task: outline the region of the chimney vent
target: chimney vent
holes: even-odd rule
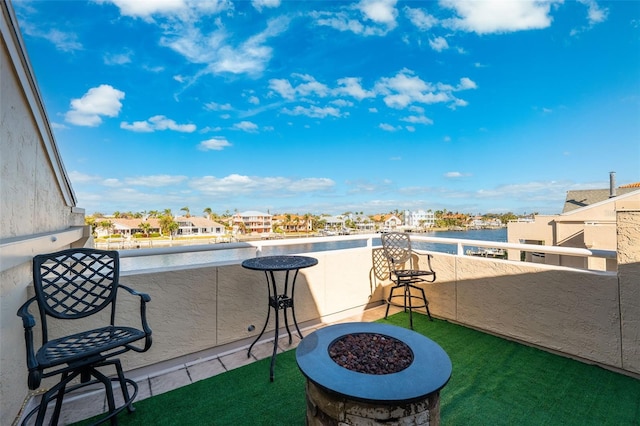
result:
[[[616,187],[615,172],[611,171],[613,172],[610,172],[610,193],[609,198],[617,197],[616,196]]]

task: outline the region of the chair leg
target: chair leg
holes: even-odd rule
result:
[[[118,377],[121,389],[123,396],[125,402],[130,401],[127,405],[127,410],[131,413],[135,411],[135,407],[133,405],[133,398],[130,399],[129,393],[126,380],[123,372],[120,360],[116,359],[114,363],[115,364]]]
[[[384,318],[386,319],[388,315],[390,306],[391,305],[391,301],[393,297],[393,291],[399,288],[397,285],[395,285],[391,288],[389,296],[387,300],[387,305],[386,309],[385,316]]]
[[[428,301],[425,294],[424,289],[420,287],[417,287],[420,289],[425,306],[426,311],[429,319],[430,321],[434,321],[433,320],[430,313]]]
[[[65,372],[62,376],[61,381],[55,385],[45,393],[43,395],[39,406],[28,414],[23,420],[22,425],[26,425],[31,416],[37,411],[37,416],[35,422],[35,426],[40,426],[44,424],[44,420],[46,415],[47,407],[50,401],[52,401],[55,394],[56,403],[50,424],[55,425],[58,423],[62,402],[66,389],[66,385],[79,374],[76,372],[71,373]]]
[[[410,329],[413,330],[413,317],[412,315],[413,311],[412,300],[411,289],[411,285],[407,284],[405,284],[405,313],[406,311],[406,303],[408,298],[409,311],[410,323]]]
[[[65,394],[66,384],[63,379],[63,381],[64,385],[58,390],[56,398],[56,402],[52,418],[51,419],[51,424],[53,425],[57,425],[59,420],[64,394]],[[63,376],[63,377],[67,375],[67,373]]]
[[[102,382],[105,387],[106,395],[110,414],[114,413],[116,409],[111,380],[106,376],[93,367],[92,370],[91,375],[96,378],[98,381]],[[117,415],[110,418],[111,425],[117,425]]]

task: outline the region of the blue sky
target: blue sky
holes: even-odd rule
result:
[[[618,185],[640,181],[640,1],[424,1],[366,0],[355,2],[313,1],[98,0],[94,1],[14,1],[27,48],[62,157],[79,202],[88,214],[189,208],[193,215],[208,207],[215,212],[255,210],[277,213],[342,213],[350,210],[372,214],[405,209],[444,209],[463,212],[560,213],[567,190],[608,188],[609,171],[615,171]]]

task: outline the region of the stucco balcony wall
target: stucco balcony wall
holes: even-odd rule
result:
[[[436,316],[571,356],[616,368],[623,369],[618,279],[615,273],[575,270],[562,267],[434,253],[432,264],[438,275],[437,282],[424,287],[430,302],[431,313]],[[187,268],[169,271],[156,271],[124,274],[122,281],[140,291],[150,293],[152,300],[148,307],[148,317],[153,330],[154,343],[151,350],[142,354],[127,354],[122,358],[126,370],[153,364],[257,336],[267,315],[267,292],[265,276],[262,272],[246,270],[237,263]],[[298,322],[330,322],[342,315],[351,315],[382,302],[391,287],[378,283],[372,286],[369,280],[371,265],[371,248],[352,249],[312,253],[319,261],[318,265],[300,271],[295,293],[296,310]],[[135,324],[138,319],[138,301],[121,293],[119,315]],[[273,311],[265,335],[269,338],[275,325]],[[630,372],[639,373],[632,362],[628,362]],[[278,279],[281,284],[285,273],[279,273]]]

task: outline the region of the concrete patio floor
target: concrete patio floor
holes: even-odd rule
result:
[[[273,332],[265,332],[264,336],[252,349],[251,356],[247,358],[247,350],[253,339],[248,339],[243,341],[191,355],[166,361],[162,363],[127,372],[127,377],[136,381],[139,389],[134,403],[172,390],[234,369],[271,356],[273,352]],[[77,394],[70,393],[66,395],[63,404],[59,424],[66,425],[95,416],[108,410],[104,388],[85,388]],[[371,322],[384,317],[386,304],[367,310],[359,314],[342,318],[331,323],[299,324],[304,337],[320,328],[337,323],[357,321]],[[280,330],[278,342],[278,353],[296,348],[300,340],[296,332],[292,332],[293,340],[289,346],[287,332]],[[36,406],[39,398],[35,397],[25,408],[23,412],[27,413]],[[114,395],[117,405],[122,399],[121,394],[114,384]],[[400,311],[401,309],[391,306],[390,314]],[[274,380],[278,380],[278,366],[276,362]],[[264,379],[269,381],[269,371],[265,368]],[[28,424],[35,424],[35,414]],[[53,410],[51,405],[47,411],[48,417]],[[48,424],[49,418],[44,422]]]

